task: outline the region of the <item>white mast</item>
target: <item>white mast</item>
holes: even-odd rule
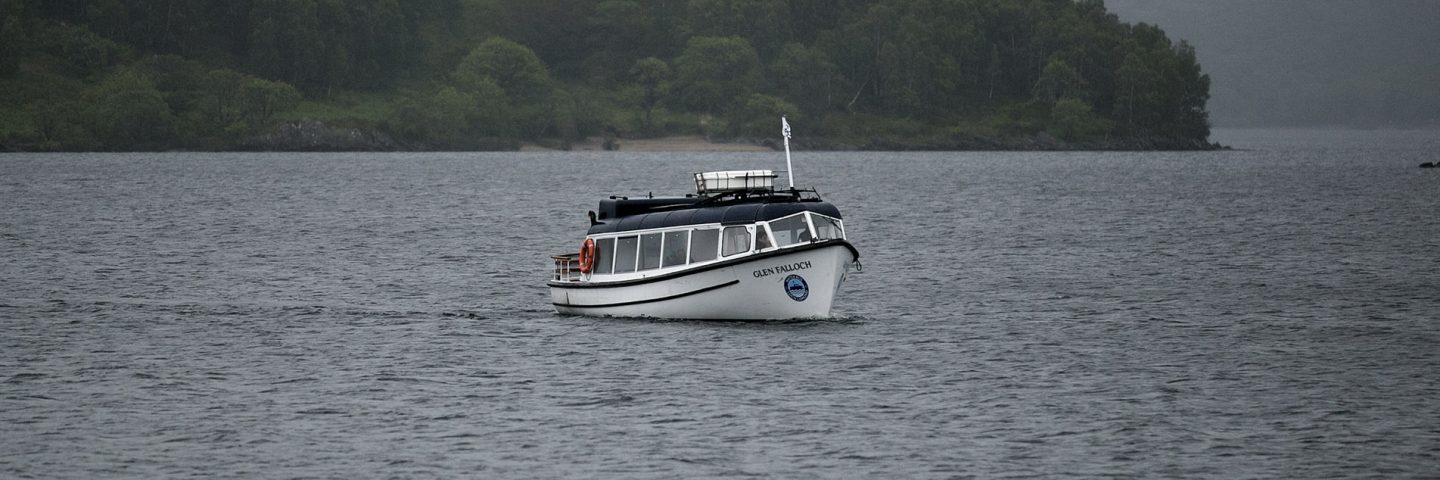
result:
[[[791,158],[789,145],[789,141],[791,137],[791,129],[785,116],[782,114],[782,131],[784,139],[787,167],[787,174],[790,188],[794,189],[793,170],[791,162]]]

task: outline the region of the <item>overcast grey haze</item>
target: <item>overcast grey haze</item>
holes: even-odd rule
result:
[[[1398,128],[1440,125],[1440,0],[1206,0],[1202,1],[1108,0],[1105,4],[1125,21],[1159,24],[1174,40],[1184,40],[1195,46],[1202,67],[1212,77],[1211,121],[1218,127],[1271,126],[1346,126],[1364,128]]]

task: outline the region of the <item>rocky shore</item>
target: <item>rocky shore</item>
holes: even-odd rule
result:
[[[332,151],[401,151],[413,149],[398,142],[394,138],[382,131],[370,129],[334,127],[317,120],[302,120],[282,125],[273,132],[248,138],[239,142],[237,149],[244,151],[290,151],[309,152]]]

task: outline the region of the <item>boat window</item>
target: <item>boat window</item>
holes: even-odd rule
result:
[[[678,265],[683,265],[687,263],[686,258],[689,232],[687,229],[678,231],[666,232],[664,235],[664,244],[662,258],[662,267],[666,267]]]
[[[641,235],[640,250],[640,270],[647,270],[659,268],[660,265],[662,233],[652,233]]]
[[[769,248],[773,246],[769,240],[769,236],[764,225],[756,225],[755,229],[756,241],[756,250],[761,250]]]
[[[704,229],[702,230],[694,230],[691,236],[690,261],[693,263],[712,260],[716,258],[719,242],[719,237],[720,231],[717,229]]]
[[[839,220],[824,215],[812,214],[811,219],[816,231],[816,238],[821,240],[838,239],[843,239],[844,235],[843,228]]]
[[[747,227],[728,227],[724,229],[722,248],[722,256],[729,256],[750,251],[751,247],[751,237]]]
[[[594,273],[599,274],[607,274],[611,273],[613,264],[613,255],[615,243],[615,239],[611,238],[604,238],[596,241],[596,246],[594,262]]]
[[[777,245],[782,247],[811,241],[811,236],[808,224],[805,219],[805,215],[802,213],[770,222],[770,227],[774,236],[774,240]]]
[[[638,237],[634,236],[626,236],[617,239],[616,257],[614,273],[627,273],[634,272],[636,268]]]

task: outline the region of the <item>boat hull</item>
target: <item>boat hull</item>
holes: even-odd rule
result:
[[[577,282],[550,282],[552,302],[559,313],[576,315],[689,319],[725,319],[746,320],[824,318],[829,316],[834,299],[851,263],[857,259],[854,248],[844,241],[832,241],[811,247],[777,251],[657,278],[605,283]]]

